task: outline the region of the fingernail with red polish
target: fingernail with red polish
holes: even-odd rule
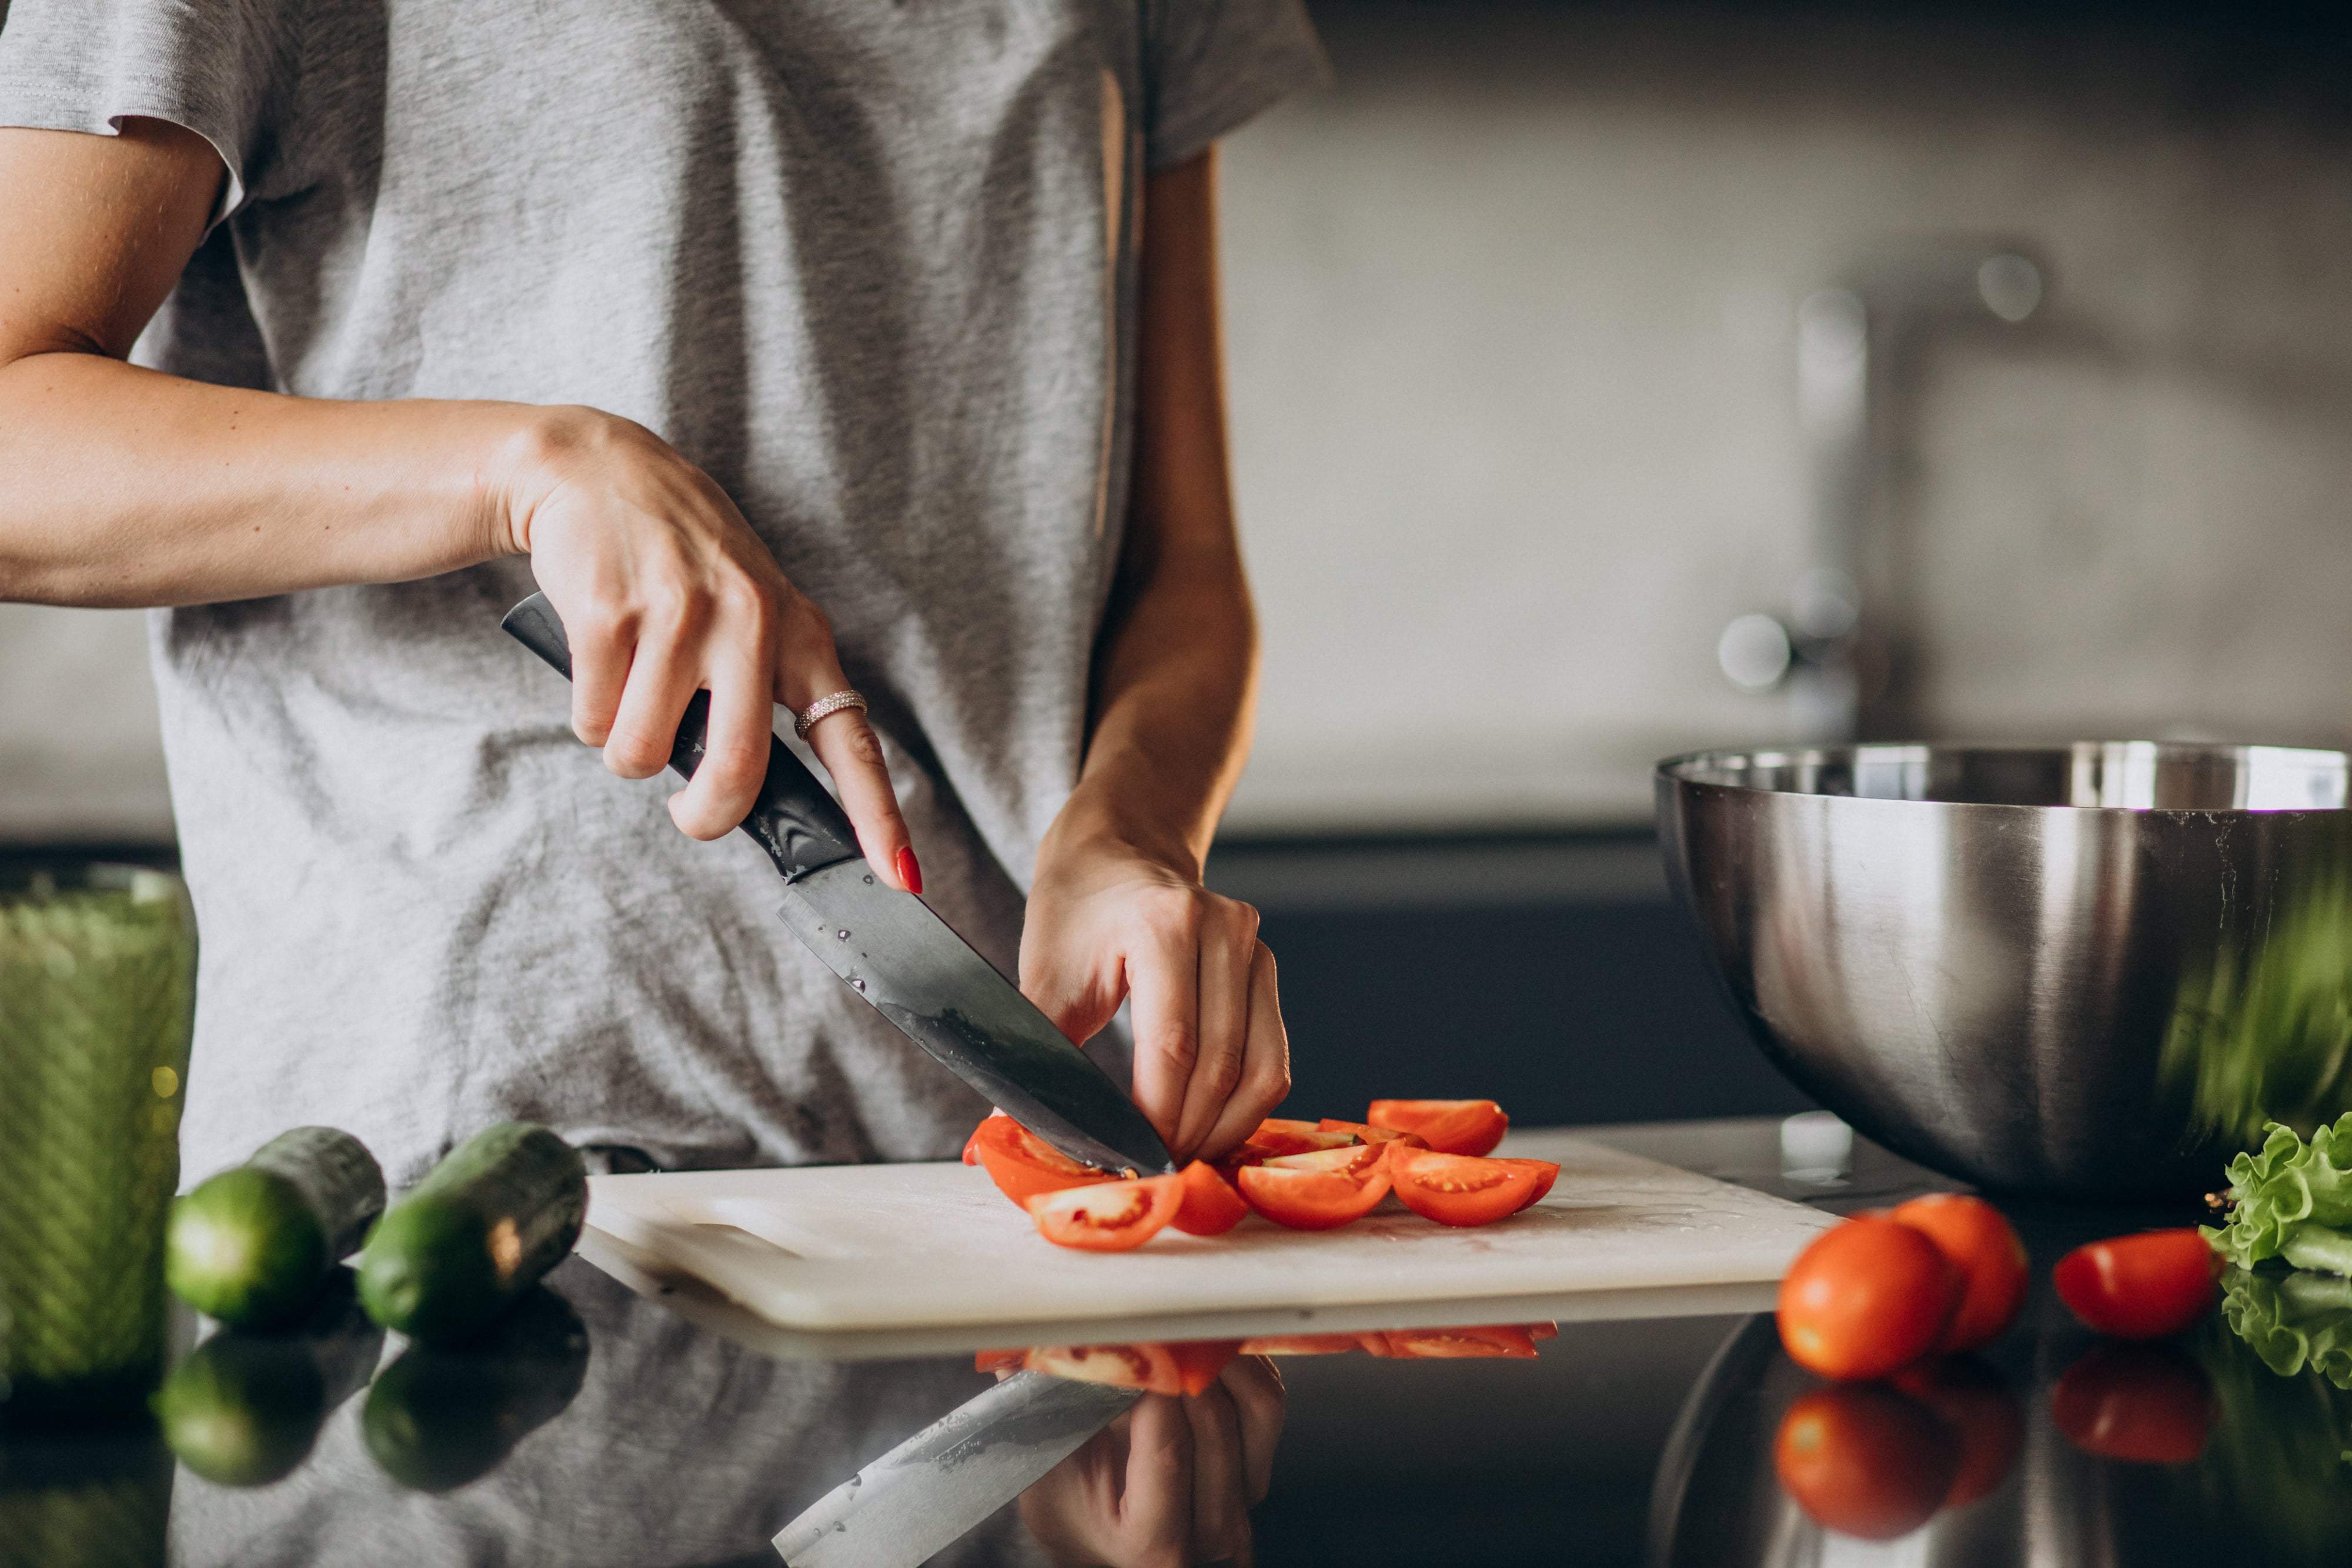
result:
[[[902,846],[898,850],[895,859],[896,869],[905,889],[919,896],[923,890],[923,884],[920,868],[916,857],[910,847]]]

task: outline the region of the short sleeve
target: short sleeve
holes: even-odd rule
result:
[[[1146,91],[1146,158],[1148,166],[1156,170],[1184,161],[1294,91],[1327,81],[1329,68],[1300,0],[1145,0],[1144,67]]]
[[[129,117],[152,118],[181,125],[209,141],[223,159],[228,174],[215,223],[238,209],[262,182],[279,103],[289,88],[297,50],[290,26],[299,0],[0,0],[0,125],[113,134]]]

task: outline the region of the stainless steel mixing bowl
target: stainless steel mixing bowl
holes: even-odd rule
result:
[[[2339,752],[2135,742],[2035,747],[1888,745],[1687,755],[1659,764],[1655,783],[1669,880],[1696,922],[1730,998],[1765,1053],[1799,1085],[1874,1139],[1921,1163],[1988,1187],[2074,1198],[2157,1198],[2218,1187],[2226,1154],[2254,1143],[2268,1118],[2307,1129],[2352,1107],[2352,758]]]

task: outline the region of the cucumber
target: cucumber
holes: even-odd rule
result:
[[[367,1228],[383,1210],[386,1191],[378,1164],[358,1140],[334,1128],[301,1126],[269,1141],[245,1164],[214,1175],[173,1206],[167,1239],[166,1279],[173,1292],[198,1311],[236,1327],[264,1328],[281,1324],[304,1308],[334,1265],[358,1248]]]
[[[361,1299],[374,1322],[431,1345],[457,1344],[485,1328],[503,1309],[570,1252],[581,1231],[587,1203],[586,1172],[580,1154],[542,1125],[518,1122],[498,1124],[478,1134],[446,1156],[420,1185],[387,1211],[368,1239],[360,1263]]]
[[[366,1384],[381,1354],[384,1334],[359,1310],[352,1271],[339,1268],[317,1306],[289,1333],[268,1335],[228,1327],[204,1341],[169,1376],[154,1402],[166,1442],[192,1471],[222,1486],[248,1487],[266,1485],[290,1473],[310,1451],[331,1410]]]
[[[401,1485],[428,1492],[447,1492],[494,1469],[526,1435],[562,1413],[583,1385],[590,1350],[586,1328],[567,1301],[541,1285],[527,1289],[494,1327],[459,1350],[415,1344],[376,1376],[361,1416],[366,1445],[383,1469]]]

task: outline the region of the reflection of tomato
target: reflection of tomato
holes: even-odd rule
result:
[[[1344,1132],[1367,1144],[1398,1142],[1412,1147],[1426,1147],[1425,1143],[1416,1134],[1372,1125],[1367,1123],[1352,1122],[1325,1117],[1317,1124],[1319,1130],[1325,1132]]]
[[[1949,1508],[1967,1504],[1997,1490],[2011,1470],[2023,1442],[2026,1420],[2022,1403],[1998,1374],[1971,1356],[1929,1361],[1897,1374],[1892,1380],[1895,1388],[1921,1401],[1957,1434],[1959,1448],[1958,1473],[1943,1503]]]
[[[1010,1116],[992,1116],[982,1123],[972,1134],[978,1160],[1000,1190],[1018,1205],[1039,1194],[1113,1180],[1113,1174],[1076,1161],[1060,1153]]]
[[[2012,1322],[2024,1299],[2028,1284],[2028,1256],[2013,1228],[1999,1210],[1979,1197],[1956,1194],[1932,1194],[1895,1207],[1886,1217],[1927,1234],[1959,1273],[1963,1281],[1961,1298],[1937,1349],[1945,1353],[1966,1351],[1992,1342]]]
[[[1042,1235],[1058,1245],[1087,1250],[1113,1251],[1134,1249],[1168,1225],[1182,1204],[1184,1187],[1181,1176],[1165,1176],[1105,1182],[1037,1194],[1025,1203]]]
[[[1958,1297],[1958,1279],[1937,1246],[1920,1232],[1884,1217],[1861,1215],[1822,1233],[1801,1252],[1782,1281],[1777,1303],[1780,1334],[1790,1358],[1826,1377],[1865,1380],[1885,1375],[1917,1360],[1937,1343]]]
[[[1198,1395],[1206,1389],[1240,1351],[1238,1341],[1204,1341],[1036,1347],[1026,1352],[1024,1364],[1030,1370],[1053,1376],[1172,1396]]]
[[[1391,1189],[1385,1165],[1377,1160],[1367,1168],[1352,1173],[1262,1166],[1244,1167],[1238,1174],[1242,1196],[1259,1215],[1290,1228],[1310,1230],[1333,1228],[1349,1223],[1373,1209]]]
[[[1363,1348],[1359,1336],[1353,1333],[1310,1334],[1261,1336],[1243,1341],[1239,1351],[1244,1354],[1274,1355],[1320,1355],[1352,1353]]]
[[[2180,1228],[2140,1233],[2088,1244],[2067,1254],[2056,1266],[2053,1278],[2059,1296],[2078,1319],[2098,1333],[2120,1339],[2142,1340],[2164,1338],[2178,1333],[2207,1312],[2215,1299],[2222,1259],[2195,1228]]]
[[[1781,1421],[1774,1446],[1774,1465],[1782,1488],[1811,1518],[1830,1531],[1883,1542],[1907,1534],[1931,1518],[1952,1490],[1959,1467],[1959,1445],[1952,1432],[1922,1406],[1884,1386],[1858,1385],[1818,1390],[1796,1400]]]
[[[1226,1233],[1248,1215],[1248,1207],[1230,1183],[1213,1167],[1196,1159],[1186,1166],[1181,1176],[1181,1203],[1171,1223],[1178,1229],[1193,1236],[1211,1237]]]
[[[1392,1188],[1402,1203],[1414,1213],[1444,1225],[1462,1227],[1481,1226],[1517,1213],[1532,1202],[1540,1179],[1535,1162],[1515,1162],[1448,1155],[1428,1150],[1392,1149],[1387,1158]]]
[[[2210,1382],[2197,1364],[2168,1345],[2108,1344],[2093,1347],[2065,1370],[2052,1394],[2052,1412],[2056,1426],[2076,1447],[2099,1457],[2138,1463],[2184,1465],[2197,1458],[2216,1419],[2217,1406]]]
[[[1489,1100],[1441,1101],[1433,1100],[1373,1100],[1365,1120],[1372,1125],[1416,1134],[1433,1151],[1467,1155],[1486,1155],[1498,1144],[1509,1125],[1508,1117],[1496,1102]]]
[[[1450,1328],[1391,1331],[1362,1335],[1365,1349],[1378,1356],[1401,1359],[1465,1359],[1495,1358],[1532,1359],[1538,1356],[1534,1337],[1526,1325],[1485,1325]]]
[[[1560,1167],[1555,1162],[1499,1156],[1499,1163],[1511,1166],[1527,1167],[1534,1171],[1537,1179],[1522,1207],[1531,1207],[1548,1195],[1556,1182]]]

